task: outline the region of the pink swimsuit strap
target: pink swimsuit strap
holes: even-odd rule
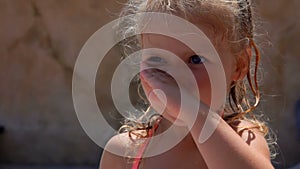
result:
[[[133,164],[132,169],[138,169],[143,155],[146,148],[149,143],[151,138],[154,134],[154,133],[158,127],[160,120],[156,120],[158,121],[156,122],[151,130],[149,130],[148,137],[145,141],[141,146],[138,152],[137,156],[134,160]]]
[[[143,155],[146,148],[149,143],[151,138],[158,127],[159,123],[161,119],[160,120],[156,120],[158,121],[156,122],[151,130],[149,130],[149,135],[147,139],[145,141],[141,146],[138,152],[137,156],[134,160],[133,164],[132,169],[138,169]],[[222,112],[221,115],[222,118],[224,118],[224,112]]]

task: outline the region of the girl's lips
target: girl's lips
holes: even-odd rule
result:
[[[140,73],[141,82],[143,86],[146,96],[148,97],[151,92],[155,89],[158,89],[162,91],[166,96],[174,99],[180,97],[180,93],[179,95],[180,90],[179,87],[174,79],[167,73],[163,71],[155,69],[149,69],[141,72]]]
[[[151,90],[158,89],[162,89],[162,83],[159,79],[159,75],[155,75],[153,71],[152,73],[151,70],[145,70],[141,72],[140,71],[140,76],[142,84],[143,85],[146,96],[150,96],[148,95],[153,91]]]
[[[154,87],[158,87],[162,85],[172,85],[176,84],[176,82],[174,78],[173,78],[167,73],[161,70],[157,69],[148,69],[140,72],[141,78],[143,80],[148,82],[152,84],[151,86]],[[156,86],[157,85],[159,86]]]

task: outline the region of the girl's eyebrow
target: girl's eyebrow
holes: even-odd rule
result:
[[[197,55],[202,56],[206,59],[207,59],[207,61],[211,60],[204,52],[199,50],[195,51],[194,51],[189,47],[184,44],[184,43],[177,39],[173,39],[172,37],[164,36],[162,37],[167,39],[170,38],[170,40],[174,41],[179,44],[184,46],[180,46],[180,48],[173,48],[176,50],[169,51],[175,53],[178,57],[187,58],[193,55]],[[154,47],[157,46],[166,46],[165,42],[161,41],[157,41],[153,42],[153,38],[158,38],[159,35],[153,34],[148,34],[145,36],[146,35],[142,36],[142,37],[144,41],[147,41],[147,43]]]

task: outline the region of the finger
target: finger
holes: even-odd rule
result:
[[[167,98],[163,91],[162,91],[158,89],[155,89],[151,91],[148,97],[149,101],[151,105],[156,111],[157,113],[161,114],[165,111],[167,102]]]

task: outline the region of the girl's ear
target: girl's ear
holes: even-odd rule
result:
[[[233,73],[232,79],[233,81],[237,81],[243,79],[246,75],[248,72],[250,68],[250,64],[252,53],[252,51],[250,45],[249,45],[237,55],[235,64],[235,69]]]

